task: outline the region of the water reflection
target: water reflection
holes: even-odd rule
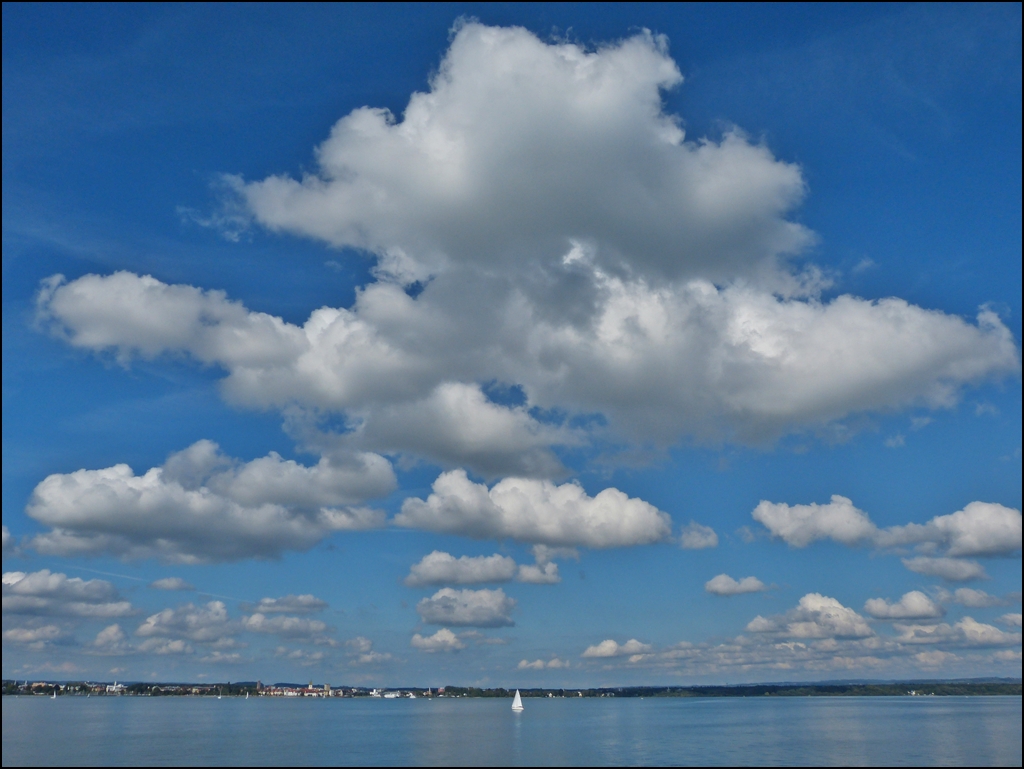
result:
[[[3,701],[3,765],[53,764],[76,765],[176,764],[351,765],[736,765],[768,764],[807,765],[871,764],[1021,765],[1021,697],[903,698],[595,699],[527,699],[523,713],[511,713],[509,700],[254,700],[199,698],[61,698],[5,697]]]

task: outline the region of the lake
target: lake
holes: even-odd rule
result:
[[[524,713],[512,714],[509,699],[351,699],[59,697],[2,697],[3,765],[360,765],[753,765],[1022,765],[1022,697],[765,697],[706,699],[526,699]]]

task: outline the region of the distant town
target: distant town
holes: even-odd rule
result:
[[[392,699],[443,698],[512,698],[516,689],[445,686],[435,688],[427,687],[372,688],[315,684],[244,682],[205,683],[77,682],[15,680],[3,679],[1,693],[5,696],[152,696],[370,698]],[[724,686],[657,687],[653,686],[573,689],[522,688],[518,690],[523,698],[593,698],[694,697],[811,696],[1022,696],[1022,679],[975,679],[963,681],[919,681],[866,683],[764,684]]]

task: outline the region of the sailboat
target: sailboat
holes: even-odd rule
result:
[[[519,690],[517,688],[514,698],[512,706],[512,710],[518,712],[524,710]]]

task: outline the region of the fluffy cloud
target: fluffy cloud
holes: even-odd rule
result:
[[[191,603],[185,604],[175,609],[168,608],[150,616],[136,629],[135,634],[146,639],[185,639],[202,643],[215,643],[238,633],[242,626],[229,618],[225,604],[220,601],[212,601],[203,606],[197,606]],[[154,641],[152,648],[161,648]],[[145,642],[140,648],[146,649]]]
[[[894,628],[900,632],[899,642],[903,644],[925,644],[952,643],[965,646],[1005,646],[1020,645],[1022,638],[1021,633],[1005,632],[991,625],[980,623],[969,617],[965,617],[953,625],[945,623],[933,625],[913,625],[895,624]]]
[[[2,553],[6,555],[13,552],[15,548],[15,543],[14,538],[11,534],[7,526],[3,524],[2,529]]]
[[[34,627],[11,627],[3,630],[2,639],[4,644],[15,644],[28,647],[33,650],[41,650],[63,636],[63,632],[60,627],[53,624]]]
[[[1021,550],[1022,518],[1020,511],[995,503],[973,502],[953,514],[934,517],[925,524],[910,524],[879,529],[865,512],[855,507],[850,499],[834,494],[829,504],[792,505],[762,500],[752,512],[753,518],[763,524],[773,536],[782,539],[793,547],[805,547],[816,540],[829,539],[848,545],[866,544],[884,548],[915,546],[926,553],[945,552],[941,557],[923,556],[903,561],[911,571],[956,581],[984,577],[984,570],[976,563],[964,560],[963,556],[1006,556]]]
[[[817,273],[794,274],[785,261],[814,240],[791,216],[806,190],[801,171],[734,129],[719,139],[686,140],[679,118],[663,113],[661,92],[682,82],[662,40],[646,33],[588,52],[575,44],[547,44],[522,28],[460,27],[427,93],[413,94],[400,120],[385,110],[363,107],[340,119],[317,150],[315,171],[298,180],[280,175],[253,182],[232,178],[236,206],[263,226],[371,253],[377,279],[360,290],[352,308],[319,308],[300,326],[245,307],[222,294],[127,273],[45,281],[38,298],[39,318],[71,345],[128,359],[182,353],[227,371],[222,390],[231,402],[256,408],[293,406],[344,414],[349,429],[336,439],[355,449],[408,453],[486,476],[553,476],[562,470],[550,447],[604,436],[663,447],[688,437],[758,442],[866,412],[908,406],[949,407],[967,384],[1020,371],[1019,351],[1011,333],[993,312],[982,310],[974,323],[892,298],[872,302],[846,295],[822,303]],[[481,383],[517,385],[525,397],[520,405],[498,405],[485,398]],[[590,428],[564,429],[539,414],[602,415]],[[423,290],[414,297],[403,289],[416,280]]]
[[[248,611],[264,614],[275,614],[282,613],[301,614],[319,612],[329,607],[328,603],[310,594],[288,595],[278,598],[263,597],[257,604],[244,604],[243,608]]]
[[[877,530],[867,514],[855,507],[850,499],[834,494],[828,504],[793,505],[761,501],[752,513],[754,519],[763,524],[773,536],[781,538],[793,547],[805,547],[816,540],[831,539],[849,545],[855,545],[873,538]]]
[[[95,579],[86,581],[79,578],[69,578],[64,574],[44,569],[33,573],[17,572],[5,572],[2,577],[2,606],[4,614],[41,615],[94,618],[122,617],[135,613],[130,603],[120,598],[116,589],[109,581]]]
[[[929,576],[939,577],[948,581],[955,582],[987,578],[987,574],[982,566],[975,561],[945,557],[934,557],[920,556],[912,558],[903,558],[902,562],[906,568],[913,572]]]
[[[1000,621],[1011,627],[1022,628],[1022,614],[1018,612],[1019,613],[1008,613],[1001,616]]]
[[[601,243],[601,265],[616,270],[627,259],[647,274],[671,277],[693,273],[725,278],[773,254],[795,251],[811,239],[807,231],[781,217],[803,197],[804,183],[797,167],[776,161],[767,150],[732,134],[723,142],[686,142],[676,119],[662,112],[661,91],[683,81],[662,40],[645,33],[590,53],[573,44],[546,44],[522,28],[492,28],[467,23],[456,35],[427,94],[413,94],[400,123],[384,109],[360,108],[338,122],[317,152],[320,174],[298,181],[278,176],[237,188],[255,217],[269,228],[320,238],[336,246],[352,246],[382,255],[382,268],[398,278],[419,279],[436,273],[447,265],[484,264],[504,268],[527,255],[538,261],[559,258],[564,240],[572,236]]]
[[[585,658],[607,658],[642,655],[652,650],[651,645],[642,643],[635,639],[630,639],[621,645],[612,639],[607,639],[597,644],[586,648],[581,656]]]
[[[100,470],[84,470],[48,476],[34,490],[26,513],[53,529],[32,539],[31,545],[41,553],[63,555],[112,554],[129,558],[154,556],[179,563],[280,556],[286,550],[306,550],[334,531],[371,528],[383,524],[383,513],[352,505],[366,497],[383,495],[394,489],[395,481],[389,462],[378,455],[366,454],[339,459],[323,458],[311,468],[273,454],[243,464],[225,457],[214,443],[203,440],[170,457],[164,465],[138,476],[124,463]]]
[[[680,544],[683,549],[704,549],[717,547],[718,543],[718,537],[715,531],[710,527],[692,521],[680,531]]]
[[[412,636],[410,643],[413,648],[429,653],[458,651],[465,648],[465,644],[448,628],[442,628],[430,636],[423,636],[417,633]]]
[[[195,650],[192,646],[183,639],[171,639],[154,637],[146,640],[137,646],[139,650],[148,653],[159,655],[176,655],[193,654]]]
[[[448,553],[435,550],[413,565],[404,581],[409,587],[417,587],[447,584],[476,584],[494,582],[505,582],[510,580],[517,574],[517,565],[512,558],[498,554],[474,557],[464,556],[457,559]]]
[[[899,601],[893,603],[881,598],[869,599],[865,604],[864,611],[872,617],[878,619],[928,619],[941,617],[945,613],[942,607],[922,592],[918,591],[912,591],[903,595]]]
[[[508,538],[524,542],[561,546],[613,547],[653,543],[665,539],[670,533],[671,523],[668,516],[643,500],[631,498],[615,488],[607,488],[591,498],[576,482],[557,485],[550,482],[519,478],[507,478],[491,487],[470,481],[463,470],[445,472],[434,481],[432,493],[426,501],[415,498],[406,499],[395,521],[397,525],[480,538]]]
[[[309,667],[319,665],[325,660],[326,656],[324,652],[320,651],[311,652],[303,649],[290,649],[283,646],[278,646],[275,651],[275,655],[289,661],[297,663],[305,667]]]
[[[747,593],[762,592],[768,589],[766,585],[755,577],[750,576],[737,580],[723,573],[705,583],[706,592],[721,596],[729,596]]]
[[[983,608],[1002,605],[1004,600],[996,596],[991,595],[982,590],[967,588],[959,588],[951,594],[944,593],[943,600],[949,600],[960,605],[971,608]]]
[[[998,504],[975,501],[969,504],[963,509],[952,514],[936,517],[924,525],[910,524],[906,526],[889,528],[879,533],[877,538],[880,545],[893,545],[929,543],[945,547],[949,557],[1009,555],[1021,549],[1022,537],[1022,517],[1020,511]]]
[[[246,630],[252,632],[276,635],[289,638],[299,638],[313,640],[324,635],[328,629],[327,625],[323,621],[306,618],[278,615],[269,617],[264,614],[258,613],[242,618],[241,625]]]
[[[180,577],[169,577],[156,580],[148,586],[154,589],[168,591],[194,591],[195,587]]]
[[[810,593],[801,598],[797,607],[783,615],[769,618],[757,616],[745,627],[749,632],[770,634],[781,637],[799,639],[854,638],[870,636],[874,634],[867,621],[853,610],[844,606],[836,599],[815,593]]]
[[[524,659],[519,662],[517,666],[517,670],[534,670],[557,669],[564,669],[570,667],[570,662],[562,660],[556,657],[549,660],[538,659],[531,662]]]
[[[117,655],[131,653],[135,651],[129,642],[126,634],[119,624],[115,623],[106,627],[98,632],[92,644],[94,653]]]
[[[518,567],[516,579],[520,582],[535,584],[558,584],[561,580],[557,564],[552,562],[531,565],[525,564]]]
[[[557,564],[551,561],[550,549],[542,546],[534,546],[536,564],[517,565],[511,557],[496,554],[489,556],[462,556],[457,559],[449,553],[435,550],[413,565],[404,581],[407,586],[414,587],[434,586],[446,584],[475,584],[507,582],[513,579],[520,582],[536,584],[555,584],[561,581]]]
[[[422,599],[417,605],[416,609],[423,621],[429,624],[480,627],[498,627],[515,625],[510,615],[516,604],[515,600],[505,595],[504,590],[456,590],[449,588],[443,588],[430,597]]]
[[[373,649],[373,642],[368,638],[362,636],[358,636],[345,642],[345,646],[348,648],[351,659],[350,664],[355,665],[370,665],[383,663],[391,660],[393,656],[389,653],[384,653],[378,652]]]

